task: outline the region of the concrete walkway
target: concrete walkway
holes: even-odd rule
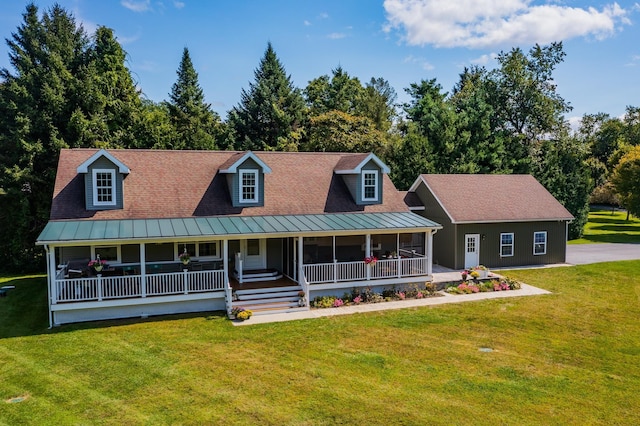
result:
[[[306,311],[266,315],[253,316],[250,320],[244,321],[233,321],[233,325],[240,326],[316,318],[341,315],[399,309],[468,302],[483,300],[550,294],[549,291],[537,288],[526,284],[522,284],[522,288],[518,290],[478,293],[459,295],[455,295],[443,292],[438,292],[438,296],[420,299],[413,299],[372,304],[368,304],[345,306],[337,308],[331,308],[313,309]],[[456,275],[455,279],[459,279],[459,272],[455,272]],[[434,282],[436,277],[434,273]]]

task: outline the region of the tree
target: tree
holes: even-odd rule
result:
[[[310,118],[308,137],[308,142],[303,145],[304,150],[320,152],[372,152],[381,155],[385,148],[385,134],[376,129],[372,122],[365,117],[356,116],[336,110],[332,110]]]
[[[536,155],[533,162],[532,173],[536,178],[575,218],[569,225],[569,239],[580,238],[588,218],[589,208],[589,197],[594,188],[590,170],[587,164],[589,151],[587,146],[579,140],[568,135],[567,130],[557,139],[553,140],[547,139],[538,143],[534,150]]]
[[[304,92],[309,111],[308,139],[302,144],[301,149],[311,151],[374,152],[379,154],[385,150],[388,137],[386,133],[391,126],[391,120],[394,114],[388,110],[390,104],[392,109],[396,94],[384,79],[372,79],[365,89],[357,78],[351,76],[339,66],[332,71],[332,77],[325,75],[310,81]]]
[[[169,100],[167,104],[170,120],[175,128],[175,138],[172,143],[172,149],[198,149],[211,150],[216,149],[216,140],[222,133],[222,126],[218,115],[212,111],[209,104],[205,103],[203,91],[198,83],[198,75],[194,68],[187,48],[185,46],[177,73],[178,77],[177,81],[173,84]]]
[[[506,159],[507,153],[504,146],[503,134],[496,129],[494,109],[490,103],[487,88],[487,73],[485,69],[480,67],[473,67],[469,69],[465,68],[448,101],[453,107],[456,114],[456,137],[453,156],[455,160],[451,167],[451,172],[458,173],[502,173],[509,172]]]
[[[29,3],[24,14],[22,23],[7,42],[12,70],[3,68],[0,72],[0,182],[2,205],[0,216],[0,255],[4,260],[2,268],[13,269],[38,268],[44,264],[42,250],[33,245],[48,219],[59,149],[69,147],[125,147],[133,143],[140,102],[128,70],[124,64],[125,54],[114,38],[111,30],[101,27],[97,30],[92,43],[82,26],[76,24],[74,17],[56,4],[39,18],[37,7]]]
[[[82,95],[75,90],[83,85],[76,78],[86,64],[86,53],[89,41],[82,27],[77,27],[73,18],[60,7],[56,5],[39,20],[37,7],[29,3],[23,16],[23,22],[7,41],[10,62],[16,74],[5,68],[0,71],[0,165],[0,186],[5,192],[0,220],[0,256],[4,259],[3,268],[19,269],[26,265],[38,265],[43,259],[42,250],[33,246],[37,236],[47,221],[59,149],[68,146],[66,139],[70,132],[68,125]]]
[[[410,102],[405,104],[404,108],[408,118],[415,123],[415,131],[419,132],[429,144],[434,166],[437,173],[448,173],[452,164],[457,160],[455,151],[456,145],[456,118],[454,109],[446,101],[447,94],[442,92],[442,87],[433,79],[428,81],[423,79],[420,84],[413,83],[406,91],[412,98]]]
[[[553,80],[553,72],[556,66],[562,62],[565,55],[561,41],[545,46],[535,45],[526,56],[520,48],[515,48],[508,52],[501,52],[497,58],[500,67],[488,73],[488,90],[490,102],[495,112],[496,130],[503,132],[506,152],[510,153],[509,160],[509,168],[517,173],[528,173],[532,158],[536,154],[532,151],[540,140],[552,138],[564,129],[564,114],[572,108],[556,91],[556,86]]]
[[[626,154],[621,158],[612,175],[611,181],[622,204],[627,210],[627,221],[630,213],[636,216],[640,216],[640,146],[635,146]]]
[[[390,166],[390,177],[396,187],[400,190],[408,190],[419,174],[428,173],[433,173],[435,169],[432,159],[433,157],[432,148],[425,136],[417,128],[416,123],[410,122],[400,123],[398,128],[401,133],[401,138],[392,142],[385,156],[385,162]]]
[[[278,59],[272,46],[269,42],[264,56],[254,73],[255,81],[250,83],[249,90],[242,90],[240,104],[229,111],[228,122],[232,144],[235,149],[254,150],[270,150],[284,148],[290,150],[296,149],[304,131],[304,123],[306,112],[303,98],[299,90],[293,86],[290,76],[286,75],[284,68]]]
[[[77,75],[78,85],[77,94],[81,96],[76,100],[70,99],[69,104],[77,106],[71,115],[68,140],[73,146],[94,146],[104,148],[123,148],[136,146],[135,131],[142,107],[140,97],[129,71],[125,64],[126,54],[115,38],[111,29],[101,26],[97,30],[93,38],[94,42],[88,49],[86,53],[87,62]]]

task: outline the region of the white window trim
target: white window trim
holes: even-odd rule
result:
[[[256,169],[238,169],[238,179],[239,199],[239,203],[257,203],[259,200],[259,171]],[[255,190],[254,195],[255,195],[254,199],[247,200],[243,199],[243,187],[244,189],[243,180],[243,174],[253,174],[255,179]]]
[[[534,231],[533,242],[533,255],[537,256],[540,255],[545,255],[547,252],[547,242],[548,244],[547,237],[547,231],[536,231],[535,233]],[[544,235],[544,242],[538,244],[543,244],[544,248],[543,252],[539,253],[536,253],[536,235],[537,235],[540,234]]]
[[[221,245],[219,239],[214,241],[195,241],[183,242],[175,243],[174,254],[175,261],[180,261],[179,256],[183,253],[185,244],[194,244],[196,253],[194,254],[190,253],[192,258],[198,260],[218,260],[222,259],[221,251]],[[217,256],[200,256],[199,251],[199,245],[202,244],[212,244],[212,243],[216,245]]]
[[[98,257],[97,256],[96,252],[99,252],[101,248],[105,248],[116,247],[117,251],[117,259],[115,260],[111,260],[107,261],[110,262],[114,264],[121,264],[122,262],[121,249],[121,245],[112,244],[114,245],[108,245],[104,244],[106,245],[95,246],[91,246],[91,259],[94,260]]]
[[[514,233],[501,233],[500,236],[500,257],[513,257],[514,255],[515,237]],[[511,235],[511,244],[503,244],[503,236],[506,235]],[[503,247],[507,247],[507,246],[511,247],[511,254],[505,255],[503,253]]]
[[[111,169],[93,169],[92,173],[93,181],[93,206],[115,206],[117,198],[117,188],[116,175],[115,170]],[[102,201],[98,201],[97,173],[110,174],[111,176],[112,188],[112,201],[108,202]]]
[[[379,197],[378,195],[379,181],[379,174],[377,170],[362,170],[362,201],[378,201]],[[373,174],[375,178],[374,193],[374,197],[369,198],[365,197],[365,189],[366,175]]]

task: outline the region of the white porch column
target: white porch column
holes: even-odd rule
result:
[[[146,248],[145,243],[140,243],[140,259],[141,291],[141,297],[146,297]]]
[[[398,278],[401,278],[402,274],[402,267],[400,251],[400,233],[397,233],[397,239],[396,244],[397,250],[396,248],[397,266],[397,274]]]
[[[371,236],[370,234],[366,234],[365,243],[365,257],[370,257],[371,255],[371,249],[370,251],[371,245]],[[370,281],[370,277],[371,273],[369,265],[367,265],[366,268],[366,279]]]
[[[297,249],[299,262],[298,267],[298,282],[299,282],[304,279],[306,279],[304,272],[304,267],[303,246],[303,237],[301,236],[299,237],[298,238],[298,242]]]
[[[426,249],[425,254],[427,262],[427,271],[428,275],[432,275],[432,259],[433,233],[434,232],[430,231],[426,233],[425,232],[426,242]]]
[[[223,265],[224,277],[225,287],[227,287],[228,281],[229,272],[228,259],[228,240],[224,239],[226,240],[223,240]]]
[[[55,258],[55,247],[49,247],[47,255],[48,277],[48,281],[50,292],[50,304],[57,304],[57,283],[56,278],[57,266]]]

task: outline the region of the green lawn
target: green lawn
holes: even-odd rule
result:
[[[631,217],[629,221],[626,220],[627,212],[619,211],[613,211],[609,209],[592,209],[589,214],[588,222],[585,228],[583,238],[569,241],[569,244],[608,243],[640,243],[640,219]]]
[[[513,271],[508,275],[554,292],[550,295],[496,300],[241,327],[235,327],[218,313],[66,326],[48,332],[43,278],[4,279],[18,288],[0,302],[0,424],[271,424],[275,425],[392,424],[581,424],[640,424],[640,413],[635,402],[640,391],[640,282],[637,278],[640,260],[596,265]],[[6,403],[2,401],[21,396],[28,397],[24,402]],[[481,347],[493,348],[493,353],[480,352]]]

